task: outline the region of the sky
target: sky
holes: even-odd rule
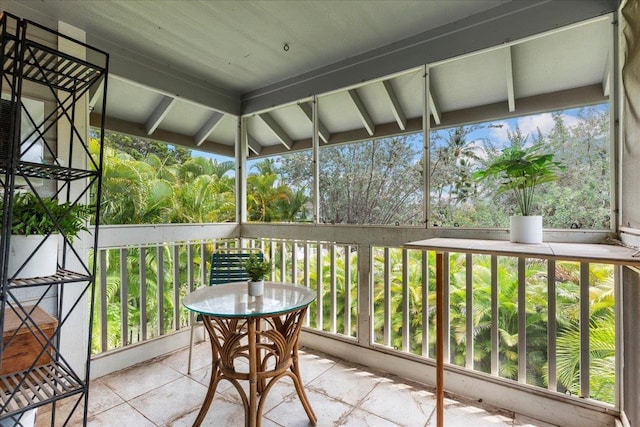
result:
[[[518,125],[522,133],[529,136],[537,134],[539,128],[543,134],[547,134],[554,126],[554,120],[551,112],[533,115],[498,121],[494,123],[503,125],[502,128],[490,128],[487,136],[495,143],[500,146],[505,145],[509,142],[508,137],[508,131],[513,133]],[[575,109],[563,110],[563,118],[565,126],[569,128],[576,126],[580,121],[577,115],[580,109],[575,107]],[[599,110],[608,110],[608,104],[600,104],[595,107]]]
[[[508,134],[515,131],[518,126],[523,134],[529,136],[528,142],[531,142],[531,136],[536,135],[539,129],[543,134],[547,134],[554,126],[554,120],[551,112],[544,113],[490,122],[493,126],[489,127],[483,127],[476,130],[469,135],[469,139],[474,139],[479,141],[489,139],[497,147],[504,147],[509,143]],[[563,110],[563,117],[565,125],[570,128],[578,124],[580,120],[577,116],[579,108],[574,109]],[[219,162],[234,160],[233,158],[192,150],[193,155],[213,159]],[[447,129],[436,131],[442,135],[446,142],[447,134]],[[595,107],[600,110],[604,110],[608,109],[608,104],[601,104]],[[249,169],[255,161],[248,163]]]

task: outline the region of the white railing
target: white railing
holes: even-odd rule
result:
[[[225,226],[191,230],[163,226],[156,242],[152,237],[155,227],[132,227],[125,233],[115,233],[116,227],[106,227],[110,244],[100,244],[94,347],[96,353],[107,352],[178,331],[189,326],[189,315],[179,302],[187,292],[207,282],[209,254],[218,246],[261,246],[274,265],[271,279],[292,282],[315,289],[317,296],[306,320],[307,331],[320,337],[327,337],[413,361],[431,363],[435,354],[434,311],[434,253],[403,249],[395,242],[426,238],[424,230],[371,227],[261,225],[246,225],[241,240],[235,227]],[[616,336],[614,266],[601,264],[558,262],[537,259],[452,253],[445,256],[445,323],[450,339],[443,343],[446,362],[453,371],[535,390],[597,408],[601,413],[614,414],[617,408],[618,372],[616,345],[620,337]],[[137,236],[145,236],[136,243]]]

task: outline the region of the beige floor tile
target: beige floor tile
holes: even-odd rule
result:
[[[206,387],[199,383],[185,376],[148,392],[143,395],[128,401],[133,407],[157,425],[163,425],[185,413],[200,407],[203,399],[206,393]]]
[[[338,400],[353,405],[357,404],[362,400],[370,393],[382,378],[355,366],[340,362],[312,381],[308,383],[308,388],[321,392]]]
[[[203,426],[217,427],[219,426],[232,427],[236,426],[240,427],[244,426],[244,409],[242,405],[236,401],[229,401],[226,396],[216,395],[203,422]],[[180,415],[163,425],[167,427],[191,427],[197,416],[200,409],[200,405],[197,407]]]
[[[87,423],[89,427],[109,427],[124,426],[147,427],[156,427],[153,423],[138,412],[128,404],[122,404],[117,406],[89,418]]]
[[[395,422],[400,425],[409,426],[424,426],[435,409],[435,396],[430,392],[402,382],[396,378],[384,378],[379,382],[375,388],[365,399],[359,407],[384,418]]]
[[[40,407],[37,409],[36,420],[36,427],[52,426],[52,420],[55,427],[65,425],[65,422],[70,426],[82,425],[84,403],[84,399],[83,395],[76,395],[57,401],[55,407],[55,414],[53,411],[53,405],[51,404]],[[91,394],[89,394],[89,398],[91,398]]]
[[[101,381],[117,394],[126,400],[129,400],[146,393],[152,390],[182,377],[179,372],[161,363],[156,362],[143,364],[102,377]]]
[[[331,368],[336,365],[336,361],[327,358],[322,355],[306,350],[300,350],[299,355],[299,362],[302,380],[304,384],[311,382],[319,376],[327,371]]]
[[[205,342],[200,342],[194,345],[193,349],[191,371],[192,373],[203,368],[211,365],[211,348],[209,340]],[[188,361],[188,348],[174,353],[168,357],[161,360],[161,363],[170,367],[183,374],[187,375]]]
[[[431,389],[396,377],[380,375],[344,361],[336,361],[312,350],[300,351],[300,365],[306,392],[318,420],[318,426],[390,427],[403,426],[418,427],[435,425],[435,400]],[[211,370],[209,342],[197,344],[194,350],[194,369],[190,376],[186,376],[186,349],[165,357],[91,382],[88,426],[185,427],[193,424],[206,393]],[[519,415],[515,421],[507,413],[466,402],[445,398],[445,426],[477,427],[503,427],[508,426],[551,427]],[[275,384],[266,397],[262,427],[286,427],[309,426],[308,418],[290,378],[285,376]],[[228,380],[219,383],[216,395],[204,421],[203,426],[244,427],[244,409],[237,391]],[[40,409],[37,426],[50,426],[46,421],[47,406]],[[68,424],[72,427],[81,425],[81,409],[72,415],[77,422]],[[65,402],[59,406],[59,412],[68,411],[72,404]],[[240,381],[244,390],[248,389],[247,381]],[[122,398],[127,398],[128,402],[124,404]]]
[[[94,415],[119,405],[126,402],[122,398],[115,393],[100,380],[98,379],[90,382],[89,399],[89,407],[88,412],[90,416]]]
[[[333,399],[321,393],[311,390],[307,390],[307,394],[312,408],[318,420],[317,427],[344,425],[342,423],[346,417],[354,408],[346,403]],[[309,420],[305,411],[299,399],[290,397],[265,414],[265,418],[270,420],[279,425],[290,427],[309,427]]]
[[[396,427],[399,425],[376,415],[360,409],[356,408],[342,419],[340,426],[357,427]]]

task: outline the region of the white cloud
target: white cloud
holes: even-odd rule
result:
[[[494,122],[494,125],[501,125],[501,127],[493,127],[489,128],[489,138],[499,147],[509,143],[508,133],[515,131],[517,125],[520,129],[523,135],[528,137],[527,141],[532,143],[532,138],[538,134],[538,128],[546,136],[553,128],[555,124],[553,117],[551,113],[543,113],[541,114],[533,115],[519,118]],[[576,116],[564,114],[562,116],[564,123],[567,128],[571,128],[577,125],[580,121]]]
[[[538,134],[538,129],[545,135],[549,133],[553,128],[555,123],[551,113],[545,113],[536,115],[529,116],[518,119],[518,125],[522,133],[528,136],[528,141],[531,142],[531,139]]]
[[[492,123],[493,126],[489,128],[489,139],[499,147],[504,145],[508,143],[508,132],[513,131],[507,121],[501,121]]]

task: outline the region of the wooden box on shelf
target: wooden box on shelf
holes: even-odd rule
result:
[[[3,347],[0,371],[0,375],[2,375],[27,369],[31,367],[38,354],[42,351],[43,345],[52,337],[57,324],[57,320],[41,308],[25,307],[26,312],[31,312],[30,318],[24,324],[8,306],[5,311],[3,338]],[[34,366],[45,365],[51,361],[51,350],[47,349],[38,359]],[[11,339],[17,329],[17,335]],[[38,325],[39,331],[34,325]]]

